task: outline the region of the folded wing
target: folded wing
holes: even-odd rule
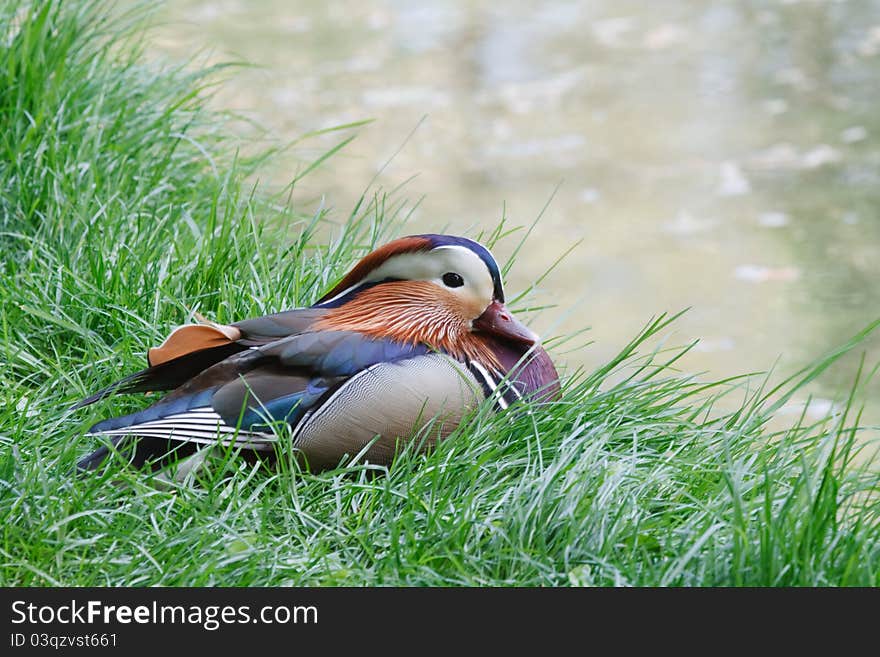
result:
[[[188,325],[176,328],[162,344],[148,351],[148,368],[134,373],[98,391],[73,405],[71,411],[92,404],[112,394],[134,393],[174,390],[203,371],[233,355],[254,346],[269,344],[281,338],[309,331],[314,323],[326,313],[324,309],[299,308],[283,312],[226,325],[207,323]]]
[[[379,433],[393,441],[379,446],[383,462],[395,437],[403,436],[439,414],[456,421],[482,398],[481,390],[464,366],[421,345],[402,344],[388,339],[374,339],[352,331],[320,331],[293,335],[235,353],[198,374],[146,410],[96,423],[88,433],[112,437],[120,450],[123,438],[131,436],[137,446],[133,460],[138,468],[149,461],[160,467],[170,455],[180,455],[192,450],[193,445],[219,444],[259,451],[271,451],[278,425],[288,425],[294,430],[294,445],[323,465],[337,462],[342,455],[361,448]],[[108,454],[106,446],[85,458],[79,465],[84,469],[96,469]],[[380,408],[374,405],[377,398],[392,400],[392,405]]]

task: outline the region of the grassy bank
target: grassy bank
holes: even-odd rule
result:
[[[143,365],[145,350],[196,311],[223,322],[310,302],[356,258],[382,239],[396,208],[366,201],[335,229],[332,242],[314,236],[327,217],[304,216],[269,201],[245,183],[260,161],[238,159],[223,118],[203,109],[203,93],[219,72],[160,71],[144,65],[135,44],[140,32],[137,16],[110,16],[102,4],[12,1],[0,12],[0,245],[0,583],[7,585],[282,585],[286,584],[553,585],[880,585],[880,474],[853,462],[863,444],[857,410],[842,400],[845,411],[776,431],[767,424],[774,410],[837,358],[835,353],[774,390],[753,379],[705,383],[678,373],[670,366],[682,353],[652,351],[668,320],[653,321],[612,361],[595,371],[567,377],[562,402],[527,414],[479,415],[427,457],[406,453],[384,477],[360,465],[315,476],[285,467],[274,473],[250,469],[234,460],[213,463],[193,481],[170,488],[154,486],[144,475],[117,471],[75,482],[67,476],[72,463],[92,446],[81,434],[95,419],[142,405],[141,399],[112,399],[74,415],[64,411],[70,402]]]

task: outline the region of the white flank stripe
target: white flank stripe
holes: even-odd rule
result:
[[[497,389],[497,385],[486,369],[479,363],[475,361],[470,361],[470,363],[481,375],[484,379],[487,384],[493,392]]]
[[[190,416],[195,414],[208,417],[209,416],[219,420],[220,416],[210,407],[199,407],[184,411],[184,412],[166,416],[165,419]]]
[[[240,447],[247,447],[255,449],[268,449],[269,444],[276,441],[276,437],[272,434],[255,433],[249,434],[240,434],[234,439],[230,441],[228,437],[222,437],[207,432],[193,431],[183,431],[167,430],[136,427],[132,427],[124,430],[115,430],[104,432],[100,435],[131,435],[141,437],[175,440],[210,445],[226,445],[233,444]]]
[[[508,380],[506,387],[514,393],[518,399],[522,399],[522,395],[518,388],[513,383]],[[492,370],[499,378],[500,381],[504,378],[503,374],[497,370]]]
[[[212,419],[204,421],[198,418],[184,417],[174,419],[165,418],[140,424],[135,426],[181,426],[185,425],[197,428],[209,429],[223,431],[236,430],[228,425],[217,419]]]
[[[182,427],[155,427],[147,425],[137,425],[135,426],[103,432],[100,435],[144,435],[148,432],[155,437],[165,437],[171,439],[179,439],[187,437],[199,436],[216,440],[228,438],[228,434],[223,435],[213,431],[205,430],[193,429]],[[257,434],[251,434],[247,432],[243,432],[238,435],[242,436],[241,440],[245,440],[248,436]],[[237,441],[240,438],[233,438]]]
[[[226,445],[233,444],[237,446],[255,449],[268,449],[269,443],[276,442],[276,437],[270,433],[240,431],[226,424],[219,415],[210,407],[201,407],[171,415],[160,419],[117,429],[98,432],[98,435],[128,435],[193,442],[198,444],[215,445],[219,444]]]
[[[498,389],[498,385],[486,369],[479,363],[475,361],[470,361],[470,364],[477,370],[487,383],[491,390],[492,390],[498,404],[504,411],[510,406]]]
[[[235,433],[236,429],[232,427],[216,425],[212,426],[206,426],[181,422],[169,423],[158,422],[154,423],[147,423],[126,428],[128,429],[145,428],[167,430],[185,430],[205,433],[209,433],[213,435]]]

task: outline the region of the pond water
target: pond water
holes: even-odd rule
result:
[[[554,306],[530,321],[540,332],[560,334],[590,326],[591,346],[559,355],[570,366],[594,366],[610,356],[655,314],[691,308],[668,335],[670,345],[702,340],[680,367],[718,377],[775,367],[785,374],[839,345],[880,314],[880,2],[706,0],[517,2],[300,1],[170,0],[153,39],[158,53],[180,59],[202,50],[208,61],[244,60],[258,66],[240,70],[215,94],[215,105],[242,111],[282,142],[320,128],[371,118],[352,143],[299,185],[296,198],[309,207],[323,201],[342,220],[385,161],[400,149],[376,181],[386,191],[409,180],[401,194],[418,204],[408,232],[491,228],[505,212],[512,224],[529,224],[553,198],[506,283],[511,292],[528,286],[570,247],[578,245],[540,285],[534,300]],[[270,184],[282,185],[341,136],[337,134],[309,140],[290,150],[264,174]],[[858,362],[854,354],[815,385],[817,414],[850,382]],[[880,360],[880,339],[864,344],[870,364]],[[515,245],[510,238],[495,250],[503,258]]]

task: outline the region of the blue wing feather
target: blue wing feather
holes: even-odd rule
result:
[[[210,406],[212,398],[217,388],[213,387],[191,394],[174,398],[170,400],[163,400],[147,408],[132,414],[107,419],[97,423],[90,428],[89,433],[99,433],[133,426],[161,419],[168,416],[183,413],[194,408]]]
[[[391,362],[426,354],[430,350],[423,344],[407,344],[388,339],[372,338],[356,332],[346,331],[326,331],[309,333],[293,336],[261,348],[267,354],[276,355],[284,366],[306,368],[316,374],[331,377],[351,376],[364,369],[380,362]]]
[[[305,390],[281,396],[263,403],[259,402],[249,407],[242,417],[241,428],[250,431],[266,431],[270,429],[269,425],[274,422],[287,422],[294,427],[308,411],[330,388],[325,378],[309,380]]]

